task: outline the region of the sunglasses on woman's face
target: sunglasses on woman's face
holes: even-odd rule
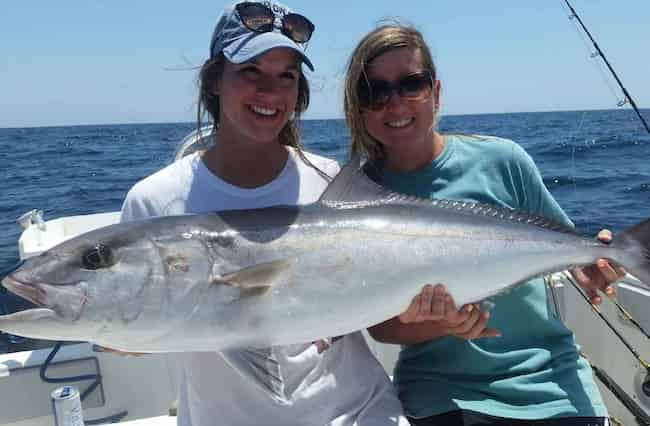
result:
[[[433,79],[430,71],[423,71],[404,76],[394,84],[390,82],[382,80],[368,80],[364,78],[361,79],[358,92],[360,103],[362,108],[377,111],[382,109],[388,104],[394,93],[410,101],[420,101],[426,99],[431,95],[433,87]]]
[[[236,10],[242,22],[249,30],[260,33],[274,31],[276,15],[271,8],[261,3],[244,2],[236,5]],[[314,24],[308,19],[300,14],[288,13],[281,17],[281,32],[292,40],[298,43],[306,43],[310,39],[315,28]]]

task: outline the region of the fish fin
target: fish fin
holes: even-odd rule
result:
[[[340,171],[321,196],[319,202],[327,205],[336,207],[342,204],[348,205],[367,204],[379,204],[388,203],[392,201],[403,199],[404,195],[396,193],[386,189],[369,178],[364,171],[364,167],[359,156],[354,156],[350,160]]]
[[[545,217],[518,210],[470,201],[423,198],[416,196],[397,193],[383,187],[368,176],[377,176],[377,171],[375,167],[367,163],[362,164],[359,156],[354,156],[342,169],[326,189],[319,200],[324,205],[336,208],[346,208],[377,205],[396,204],[427,205],[460,213],[478,216],[486,216],[538,226],[549,230],[572,234],[577,234],[573,228]]]
[[[223,284],[239,288],[243,290],[249,290],[255,292],[259,291],[264,292],[275,285],[279,280],[291,268],[291,262],[286,259],[282,259],[274,261],[253,265],[224,275],[220,275],[213,278],[212,282],[216,284]]]
[[[274,353],[273,348],[247,348],[242,350],[234,350],[222,351],[221,354],[225,361],[239,374],[244,378],[261,389],[263,392],[267,393],[277,402],[281,404],[289,404],[289,398],[285,392],[285,386],[280,365]]]
[[[57,314],[54,310],[47,308],[32,308],[4,315],[0,315],[0,330],[10,332],[2,327],[5,325],[14,322],[16,323],[34,321],[45,319],[57,318]]]
[[[47,323],[57,322],[60,318],[54,310],[47,308],[32,308],[4,315],[0,315],[0,333],[2,332],[14,335],[35,339],[44,339],[53,340],[52,333],[53,329],[48,326],[42,328],[42,324]]]
[[[635,265],[624,264],[623,266],[633,275],[643,282],[648,287],[650,287],[650,219],[647,219],[625,230],[614,239],[613,244],[619,245],[623,243],[625,251],[635,251],[631,253],[636,260]]]

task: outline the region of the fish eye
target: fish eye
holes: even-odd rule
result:
[[[82,257],[82,264],[85,269],[91,270],[95,270],[109,267],[115,264],[114,257],[112,251],[109,247],[102,244],[97,244],[97,245],[85,251]]]

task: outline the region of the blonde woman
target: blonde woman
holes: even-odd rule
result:
[[[607,413],[586,361],[580,357],[572,334],[549,307],[544,280],[536,279],[494,299],[495,307],[489,313],[474,305],[457,308],[443,286],[427,286],[404,314],[372,327],[369,333],[379,341],[403,345],[394,373],[398,394],[412,423],[418,425],[604,425]],[[496,137],[442,134],[435,129],[441,100],[441,86],[431,54],[421,34],[413,28],[399,25],[386,25],[373,30],[361,40],[351,56],[346,76],[345,109],[347,124],[351,130],[352,152],[368,157],[366,171],[376,181],[393,190],[421,197],[466,200],[518,209],[545,216],[566,224],[572,224],[544,186],[538,170],[529,155],[514,142]],[[574,272],[595,302],[599,301],[598,290],[612,294],[611,283],[623,276],[623,271],[602,260],[597,264]],[[607,241],[612,236],[605,231],[600,237]]]

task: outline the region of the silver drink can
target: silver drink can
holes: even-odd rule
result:
[[[83,415],[79,391],[74,386],[64,386],[54,390],[51,394],[51,400],[55,426],[84,426]]]

